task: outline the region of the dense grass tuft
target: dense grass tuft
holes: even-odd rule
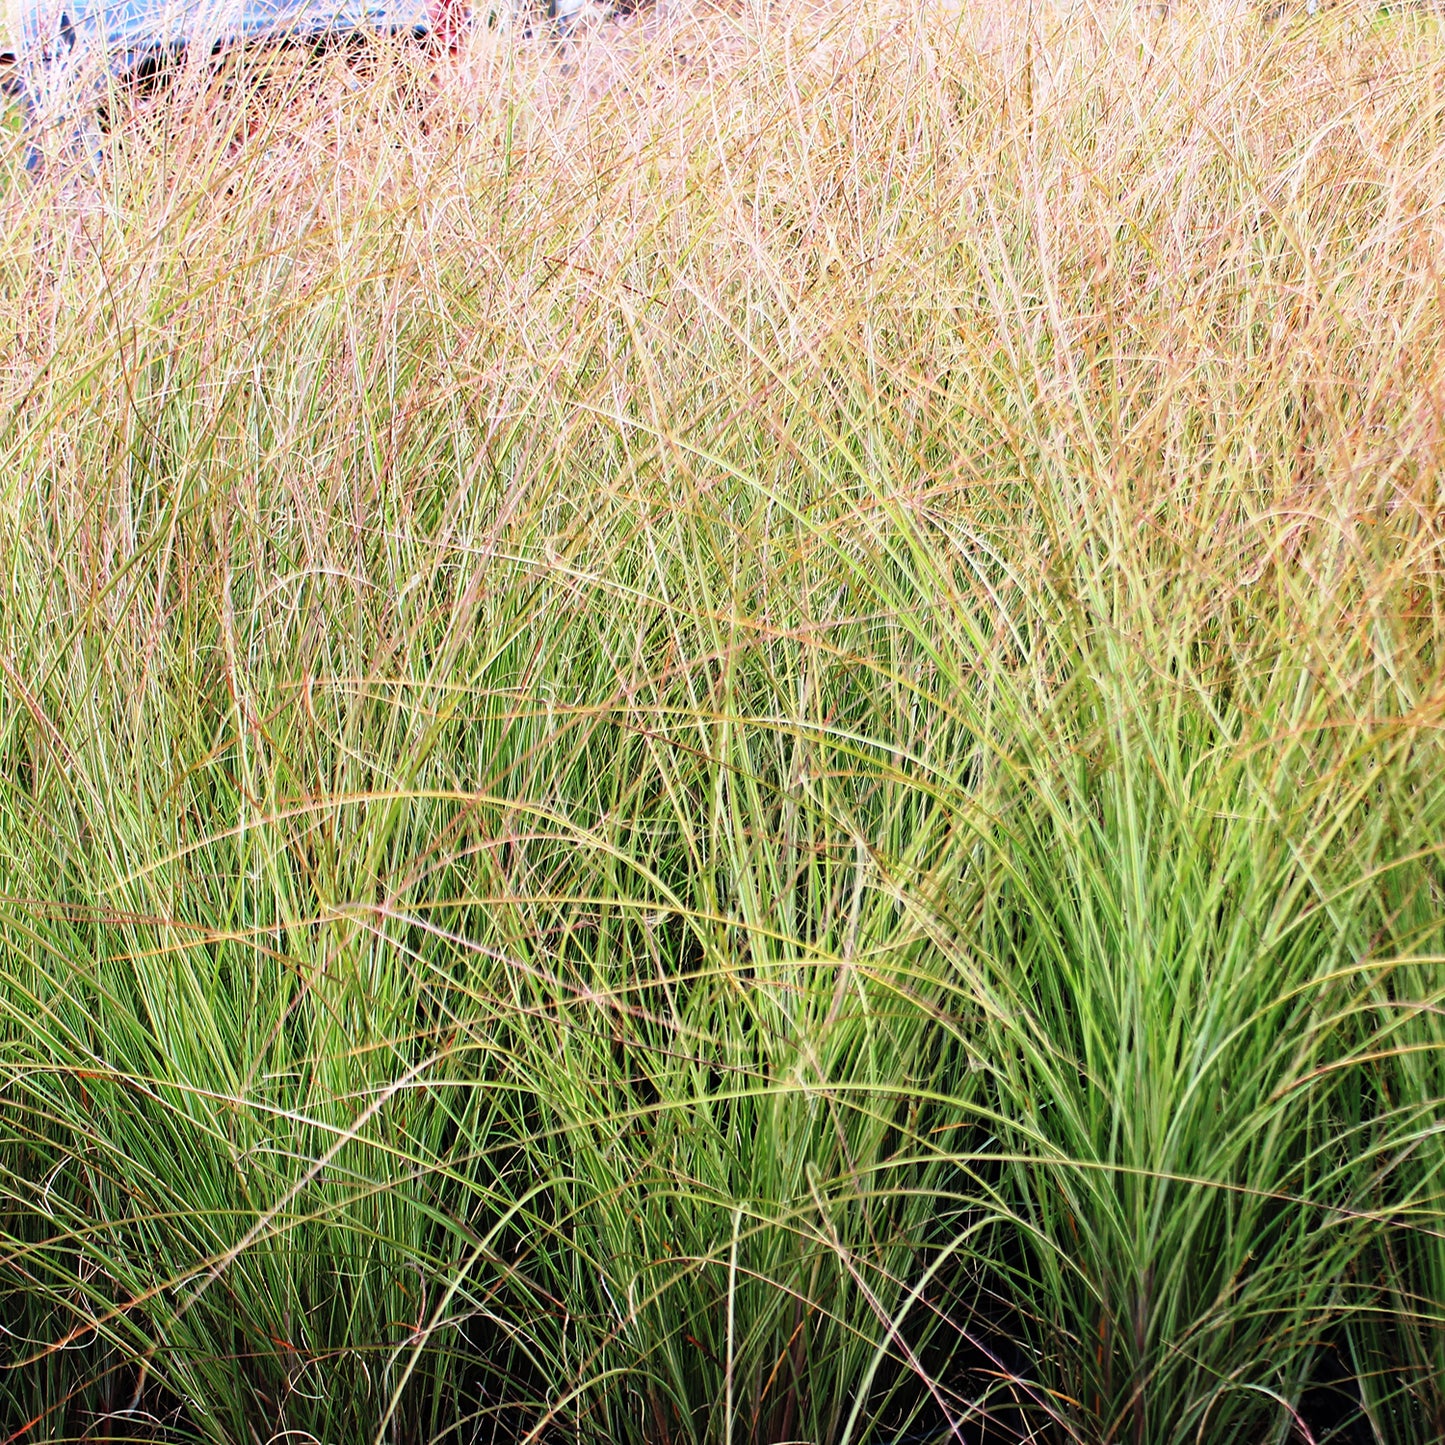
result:
[[[1090,1445],[1425,1444],[1445,1437],[1445,755],[1445,497],[1445,45],[1428,12],[1262,16],[1251,8],[899,10],[665,11],[551,47],[496,28],[453,62],[402,52],[249,78],[192,74],[112,123],[103,168],[24,179],[18,136],[0,161],[0,565],[0,1439],[882,1445],[1023,1440]]]

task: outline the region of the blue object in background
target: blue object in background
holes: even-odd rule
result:
[[[11,0],[9,21],[15,56],[6,76],[6,88],[21,100],[32,139],[30,166],[39,162],[35,140],[45,131],[63,132],[69,150],[96,153],[95,114],[108,83],[185,52],[207,55],[238,45],[290,39],[307,42],[358,34],[412,34],[452,41],[460,31],[464,0]]]

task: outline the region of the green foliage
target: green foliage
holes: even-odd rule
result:
[[[405,56],[248,87],[197,76],[115,128],[103,172],[23,183],[7,151],[0,291],[0,1438],[877,1445],[1028,1440],[1091,1445],[1438,1440],[1445,1431],[1442,634],[1439,210],[1445,65],[1430,29],[1325,23],[1306,57],[1254,23],[981,21],[868,12],[752,31],[727,16],[658,22],[652,42],[579,40],[569,64],[489,33],[433,96]],[[706,40],[714,73],[676,62]]]

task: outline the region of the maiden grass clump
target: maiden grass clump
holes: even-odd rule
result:
[[[1231,6],[1159,19],[1146,10],[899,10],[662,13],[549,48],[499,26],[454,60],[401,51],[248,79],[193,73],[113,123],[101,171],[22,180],[18,139],[5,156],[0,379],[0,1439],[917,1444],[924,1442],[1432,1442],[1445,1431],[1445,1246],[1441,501],[1445,51],[1430,15],[1335,9],[1307,24]]]

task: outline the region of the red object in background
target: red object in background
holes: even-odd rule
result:
[[[431,30],[437,41],[450,50],[456,48],[465,25],[467,13],[465,0],[428,0],[428,12]]]

